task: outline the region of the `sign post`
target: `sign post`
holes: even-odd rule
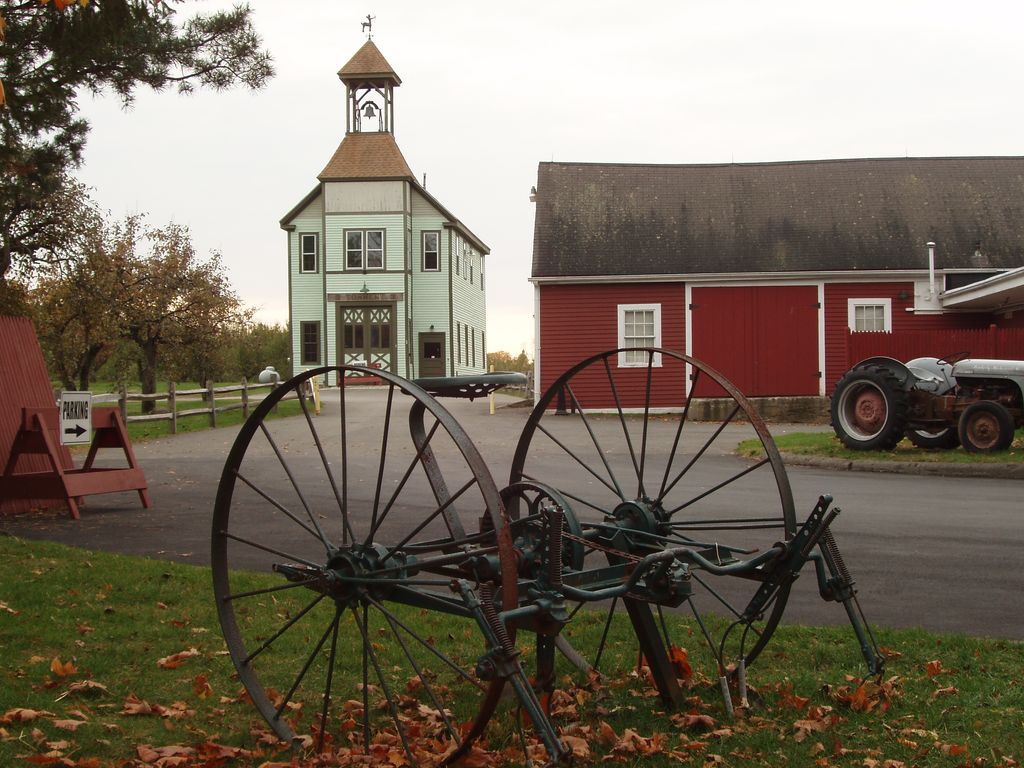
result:
[[[62,391],[60,401],[60,428],[61,443],[65,445],[84,444],[90,444],[92,440],[92,392],[82,392]]]

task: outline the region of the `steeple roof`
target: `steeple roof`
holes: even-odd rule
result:
[[[376,46],[372,40],[368,40],[343,67],[339,70],[338,75],[342,82],[359,81],[390,80],[395,87],[401,84],[401,80]]]
[[[318,176],[320,181],[334,181],[360,179],[410,179],[415,181],[415,177],[399,148],[392,133],[387,132],[359,132],[346,135],[327,165]]]

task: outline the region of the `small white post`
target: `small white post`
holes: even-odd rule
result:
[[[495,392],[491,391],[488,396],[489,402],[489,415],[495,415],[494,393]],[[489,372],[494,373],[494,366],[493,364],[489,366]]]
[[[936,296],[935,277],[935,243],[930,241],[926,244],[928,249],[929,280],[930,290],[930,300],[934,301]]]

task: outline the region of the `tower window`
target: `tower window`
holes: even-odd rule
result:
[[[423,264],[422,269],[425,271],[438,271],[440,268],[439,247],[440,241],[440,233],[436,231],[425,231],[423,234]]]
[[[300,236],[300,272],[305,273],[314,273],[318,271],[318,235],[314,233],[302,233]]]
[[[384,230],[378,229],[369,229],[365,230],[345,230],[345,261],[346,269],[360,269],[375,270],[384,268]]]

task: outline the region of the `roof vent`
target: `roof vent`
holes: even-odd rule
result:
[[[981,246],[982,246],[981,241],[975,242],[975,249],[971,259],[971,263],[973,267],[990,267],[991,265],[987,255],[983,253]]]

